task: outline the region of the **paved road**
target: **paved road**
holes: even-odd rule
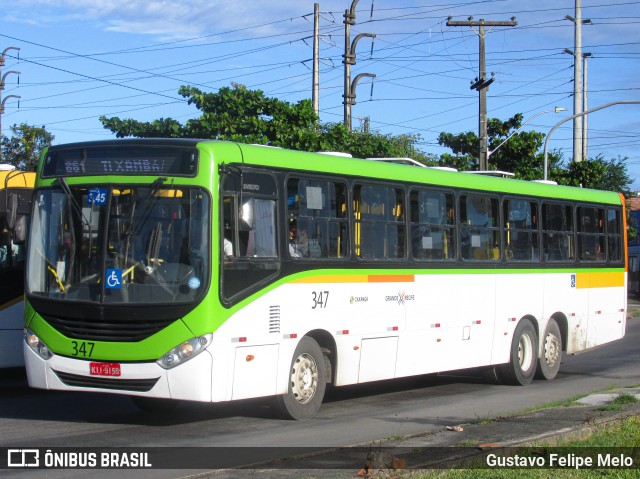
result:
[[[23,377],[4,373],[0,377],[0,447],[66,447],[237,446],[309,446],[332,447],[366,443],[374,440],[439,430],[445,425],[469,422],[476,419],[506,414],[551,401],[561,401],[577,395],[615,386],[640,385],[640,319],[629,320],[626,338],[584,354],[564,358],[558,378],[551,382],[537,381],[527,387],[515,387],[487,384],[478,378],[466,376],[429,376],[354,387],[340,388],[331,392],[316,418],[304,422],[284,421],[273,417],[270,409],[258,400],[220,405],[186,404],[170,417],[160,418],[140,413],[125,397],[97,394],[29,390]],[[135,477],[178,477],[186,475],[189,471],[135,471]],[[46,471],[46,477],[86,477],[86,471]],[[123,477],[116,471],[92,471],[94,477]],[[45,477],[45,471],[21,472],[18,477]]]

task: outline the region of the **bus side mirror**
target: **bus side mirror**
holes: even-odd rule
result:
[[[242,205],[239,216],[239,225],[241,231],[250,231],[253,229],[254,219],[254,202],[252,197]]]
[[[7,226],[9,230],[13,230],[16,222],[18,207],[18,195],[14,194],[9,194],[7,191],[6,217]]]
[[[27,232],[27,220],[28,216],[24,215],[19,215],[14,222],[13,233],[13,240],[14,244],[19,245],[23,244],[26,240]]]

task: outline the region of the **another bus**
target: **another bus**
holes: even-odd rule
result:
[[[0,368],[20,367],[24,365],[23,350],[24,306],[23,302],[24,288],[25,247],[27,220],[31,210],[31,197],[36,173],[16,170],[14,166],[2,164],[0,168],[0,323]]]
[[[562,357],[624,337],[626,321],[626,236],[624,198],[613,193],[266,147],[205,140],[146,139],[93,142],[50,147],[40,158],[29,240],[24,347],[29,384],[36,388],[128,394],[144,407],[174,404],[176,400],[218,402],[269,396],[283,416],[300,420],[318,412],[328,383],[339,386],[475,367],[490,367],[505,384],[526,385],[536,377],[549,380],[557,375]]]

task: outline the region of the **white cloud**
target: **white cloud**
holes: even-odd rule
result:
[[[167,38],[190,38],[244,28],[308,14],[313,11],[313,0],[268,1],[264,0],[229,1],[221,0],[130,0],[126,2],[113,0],[22,0],[13,9],[13,20],[25,23],[33,20],[33,12],[36,8],[42,24],[85,22],[97,22],[102,30],[123,33],[145,34]],[[278,25],[266,26],[255,33],[260,36],[269,32],[285,30],[288,26],[287,21]],[[337,6],[342,2],[333,0],[329,2]],[[247,36],[246,30],[242,35]]]

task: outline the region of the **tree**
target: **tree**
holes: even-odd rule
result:
[[[544,175],[543,168],[544,159],[543,154],[537,153],[543,144],[545,134],[534,131],[522,131],[515,133],[521,126],[522,114],[517,114],[505,122],[493,118],[488,120],[487,125],[489,152],[493,152],[489,158],[489,169],[513,172],[516,178],[526,180],[542,179]],[[548,154],[548,178],[560,184],[565,185],[621,192],[626,192],[631,181],[626,166],[626,158],[619,157],[608,161],[601,156],[579,162],[565,163],[561,152],[554,151]],[[442,132],[438,137],[438,144],[451,148],[457,156],[446,154],[442,155],[439,164],[443,166],[452,166],[460,170],[477,170],[477,155],[480,142],[474,132],[454,134]]]
[[[171,118],[163,118],[147,123],[129,119],[99,117],[103,126],[115,133],[117,137],[161,137],[204,138],[263,144],[269,144],[273,146],[290,147],[297,145],[307,137],[307,132],[315,127],[317,119],[310,100],[304,100],[293,104],[274,98],[266,97],[261,90],[252,91],[240,84],[233,84],[232,88],[224,87],[215,93],[206,93],[194,87],[181,86],[178,93],[186,99],[188,103],[196,106],[202,113],[199,118],[186,121],[184,125]]]
[[[16,168],[24,170],[35,170],[40,153],[43,149],[51,145],[54,139],[54,135],[46,131],[45,127],[36,127],[23,123],[19,125],[14,125],[10,127],[12,135],[10,138],[3,135],[2,140],[2,162],[14,165]]]
[[[170,137],[203,138],[262,144],[303,151],[337,151],[349,153],[356,157],[410,157],[426,164],[437,164],[436,160],[417,149],[415,145],[420,139],[419,135],[385,135],[375,132],[354,131],[349,133],[342,123],[320,124],[309,99],[292,104],[275,98],[266,97],[261,90],[252,91],[241,85],[233,83],[231,88],[225,86],[215,93],[207,93],[191,86],[182,86],[178,92],[202,112],[199,118],[190,120],[183,124],[172,118],[162,118],[148,123],[129,119],[99,117],[102,125],[120,137]]]
[[[631,180],[627,172],[626,162],[627,158],[620,157],[607,161],[600,155],[593,159],[586,159],[579,162],[571,162],[560,177],[558,182],[565,185],[604,190],[622,192],[628,191]]]
[[[543,178],[543,159],[542,155],[535,153],[541,148],[545,135],[534,131],[517,131],[522,125],[522,114],[517,114],[504,122],[495,118],[489,119],[487,123],[488,145],[489,155],[489,169],[512,172],[520,179],[530,180]],[[472,132],[465,132],[455,135],[443,132],[438,136],[438,143],[451,149],[458,156],[454,157],[448,154],[441,156],[441,166],[452,166],[462,170],[478,170],[477,156],[479,151],[479,140],[476,134]],[[560,160],[556,152],[549,155],[554,166]]]

